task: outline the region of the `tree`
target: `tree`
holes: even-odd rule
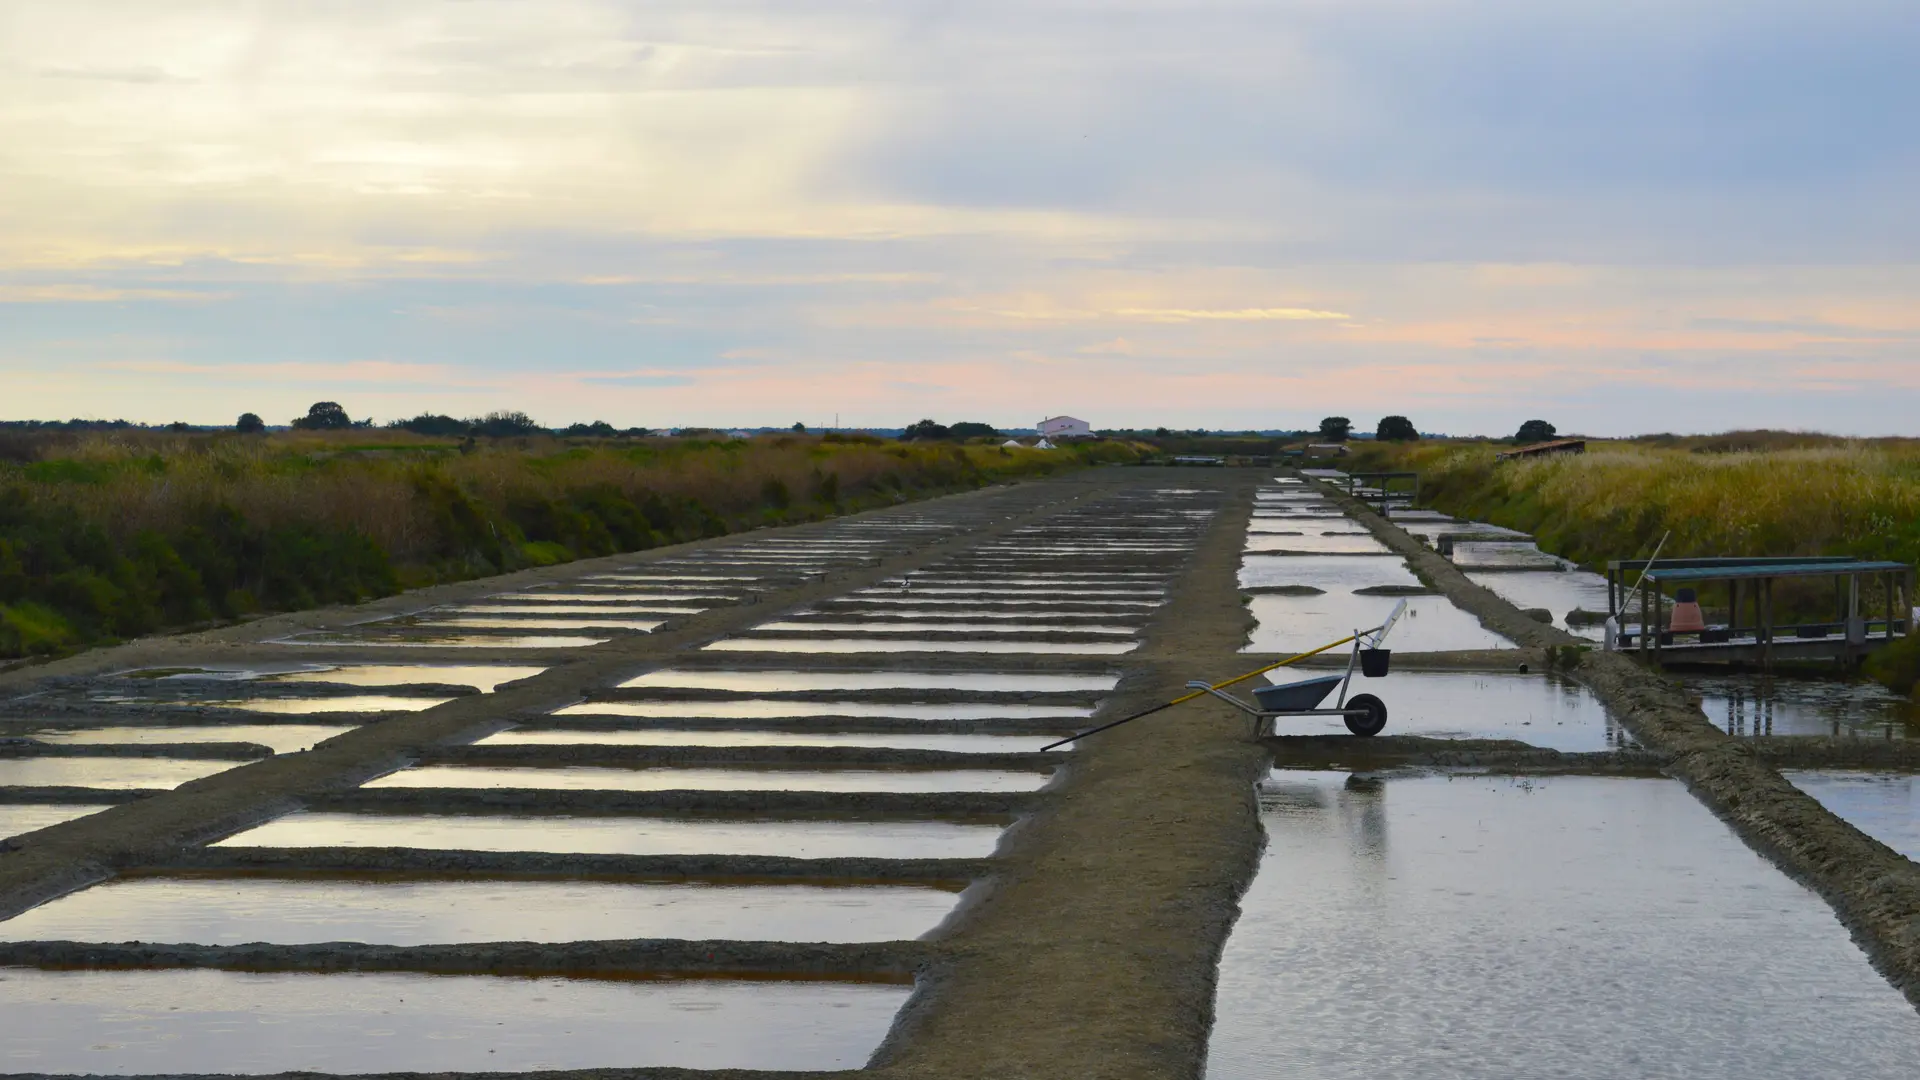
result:
[[[418,434],[432,436],[463,436],[469,433],[470,426],[468,422],[450,416],[427,413],[423,413],[411,419],[391,422],[390,426],[400,428]]]
[[[803,422],[795,422],[790,429],[793,433],[805,434],[807,430]]]
[[[266,429],[262,418],[256,414],[249,412],[241,414],[235,425],[235,431],[244,434],[261,433]]]
[[[170,423],[167,427],[167,431],[178,432],[186,432],[191,430],[191,426],[183,421],[177,421]]]
[[[565,430],[564,434],[571,437],[615,437],[620,433],[605,421],[595,421],[590,424],[582,423],[574,423]]]
[[[468,421],[473,434],[496,438],[523,436],[541,433],[545,430],[523,411],[496,411],[479,418]]]
[[[989,424],[977,422],[958,422],[949,428],[949,437],[957,439],[965,439],[979,437],[991,437],[1000,434],[997,430]]]
[[[1404,416],[1394,415],[1384,417],[1378,422],[1375,438],[1380,441],[1416,441],[1420,439],[1420,434],[1410,420]]]
[[[1522,424],[1515,437],[1516,443],[1525,444],[1549,441],[1556,437],[1557,431],[1555,426],[1543,420],[1533,419]]]
[[[949,428],[930,419],[922,419],[904,429],[901,436],[903,441],[920,440],[934,440],[947,438],[950,434]]]
[[[312,405],[305,417],[295,419],[292,423],[293,428],[304,430],[338,430],[351,428],[354,424],[342,406],[335,402],[323,401]]]
[[[1350,435],[1352,426],[1350,418],[1336,416],[1324,418],[1320,423],[1319,430],[1319,437],[1329,442],[1346,442]]]

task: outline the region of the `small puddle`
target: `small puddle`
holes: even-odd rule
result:
[[[784,769],[544,767],[420,766],[370,780],[364,788],[505,788],[555,790],[668,791],[679,790],[927,793],[940,792],[1017,792],[1037,790],[1049,781],[1050,773],[995,770],[874,770],[852,769],[818,770]]]
[[[277,755],[309,749],[317,743],[355,729],[351,726],[335,726],[292,724],[264,725],[213,725],[154,727],[134,726],[54,729],[35,733],[32,737],[51,744],[78,745],[163,744],[206,742],[246,742],[269,746]]]
[[[930,931],[953,910],[959,894],[925,886],[848,887],[575,882],[369,881],[186,878],[122,880],[84,889],[0,923],[0,940],[135,941],[224,945],[264,942],[283,945],[352,942],[400,946],[511,941],[554,942],[655,938],[830,942],[910,940]]]
[[[788,856],[798,858],[978,858],[992,854],[1003,826],[935,821],[744,821],[634,817],[386,815],[323,813],[296,813],[218,842],[215,846],[264,847],[407,847],[421,849],[592,854],[668,855],[688,854]]]
[[[622,688],[665,687],[749,691],[802,691],[913,688],[1004,691],[1107,691],[1117,685],[1118,675],[1060,675],[1011,673],[869,672],[735,671],[698,671],[668,669],[648,673],[619,683]]]
[[[661,1066],[793,1070],[858,1069],[877,1046],[909,993],[909,987],[817,982],[668,981],[661,982],[368,973],[251,973],[216,971],[67,972],[12,969],[0,976],[0,1036],[10,1069],[72,1074],[452,1073]]]
[[[1369,680],[1356,673],[1349,692],[1369,693],[1383,700],[1390,714],[1384,735],[1417,735],[1426,737],[1519,740],[1534,746],[1570,752],[1604,751],[1632,745],[1632,739],[1586,688],[1555,675],[1527,675],[1512,673],[1405,672]],[[1346,734],[1345,722],[1336,718],[1282,718],[1275,721],[1276,735]],[[1329,673],[1325,669],[1282,669],[1265,676],[1277,684]],[[1334,706],[1330,697],[1324,707]]]
[[[1920,789],[1913,774],[1848,770],[1810,770],[1782,769],[1783,776],[1835,814],[1869,836],[1910,859],[1920,859]]]
[[[658,746],[822,746],[930,750],[969,753],[1024,753],[1038,751],[1057,740],[1055,736],[983,735],[924,733],[792,732],[761,730],[725,730],[703,731],[660,729],[608,731],[609,730],[540,729],[503,731],[480,740],[475,745],[564,745],[587,744]]]
[[[8,838],[93,814],[109,807],[102,805],[78,805],[0,804],[0,838]]]
[[[994,653],[1012,654],[1035,653],[1099,655],[1125,654],[1138,647],[1138,641],[1073,643],[1045,642],[968,641],[805,639],[788,640],[730,638],[705,646],[708,651],[837,654],[915,652]]]
[[[1207,1075],[1214,1080],[1300,1075],[1322,1078],[1433,1077],[1886,1077],[1920,1075],[1920,1016],[1874,972],[1825,903],[1749,850],[1675,781],[1581,777],[1515,780],[1460,776],[1367,779],[1340,773],[1274,773],[1260,795],[1268,846],[1221,961]]]
[[[1254,595],[1249,608],[1258,623],[1244,652],[1289,653],[1316,648],[1384,622],[1401,598],[1357,595],[1350,592],[1330,592],[1315,596]],[[1483,627],[1477,618],[1457,607],[1445,596],[1406,596],[1407,610],[1391,631],[1386,644],[1391,650],[1404,653],[1480,649],[1512,649],[1513,643]]]
[[[158,758],[29,757],[25,758],[0,758],[0,786],[71,786],[114,790],[135,789],[171,789],[187,782],[228,770],[245,762],[220,760]]]
[[[864,702],[823,702],[743,699],[731,701],[646,702],[596,701],[569,706],[553,711],[552,716],[586,715],[660,718],[683,717],[762,719],[823,716],[876,717],[913,719],[1082,719],[1091,716],[1091,708],[1068,706],[951,703],[933,704],[899,704]]]

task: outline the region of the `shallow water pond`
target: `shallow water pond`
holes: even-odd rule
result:
[[[647,855],[695,854],[788,856],[798,858],[976,858],[991,854],[1002,830],[1000,825],[926,821],[743,821],[642,817],[390,815],[322,813],[295,813],[219,842],[216,846],[310,847],[409,847],[427,849]]]
[[[453,699],[389,695],[354,695],[338,697],[316,698],[267,698],[182,702],[175,704],[194,704],[246,710],[260,713],[296,715],[348,712],[408,712],[423,711]]]
[[[455,648],[544,649],[576,648],[602,644],[611,639],[580,635],[554,636],[532,635],[472,635],[450,634],[368,635],[321,631],[278,639],[268,643],[298,646],[340,646],[390,648]]]
[[[421,616],[413,621],[413,625],[428,627],[442,626],[481,629],[558,630],[585,629],[619,629],[641,631],[650,631],[662,625],[663,619],[635,619],[616,616],[597,616],[584,614],[577,618],[563,618],[545,617],[519,618],[481,615],[469,616],[445,614],[441,615]]]
[[[79,745],[114,744],[158,744],[212,742],[248,742],[267,746],[277,754],[290,753],[309,749],[317,743],[355,729],[351,726],[291,724],[264,724],[260,725],[212,725],[155,727],[137,726],[52,729],[35,733],[32,737],[48,743]]]
[[[1631,745],[1633,740],[1586,688],[1556,675],[1493,673],[1404,671],[1377,680],[1355,675],[1350,692],[1371,694],[1385,701],[1390,715],[1384,735],[1413,735],[1448,738],[1513,739],[1542,747],[1570,752],[1601,751]],[[1276,735],[1345,734],[1344,722],[1336,718],[1277,719]],[[1322,669],[1282,669],[1265,676],[1276,684],[1332,673]]]
[[[266,681],[338,683],[371,687],[410,684],[444,684],[472,686],[484,692],[491,692],[501,684],[535,676],[547,669],[540,666],[462,665],[439,664],[407,665],[384,665],[346,665],[263,677]]]
[[[714,980],[647,982],[370,973],[248,973],[217,971],[65,972],[10,969],[0,972],[0,1037],[10,1069],[57,1073],[329,1073],[491,1071],[657,1066],[697,1068],[814,1069],[858,1068],[877,1046],[908,993],[907,986]]]
[[[1386,646],[1399,653],[1514,648],[1513,642],[1483,627],[1476,617],[1458,608],[1445,596],[1433,595],[1405,597],[1360,596],[1350,592],[1329,592],[1312,596],[1255,595],[1249,607],[1258,622],[1246,651],[1273,653],[1306,651],[1349,636],[1357,628],[1364,629],[1382,624],[1402,598],[1408,603],[1406,613],[1391,630]]]
[[[1920,788],[1913,774],[1848,770],[1781,770],[1784,777],[1854,827],[1910,859],[1920,859]]]
[[[168,789],[245,764],[237,761],[169,758],[28,757],[24,758],[0,758],[0,786],[71,786],[115,790],[138,789]]]
[[[364,788],[521,788],[547,790],[669,791],[674,790],[853,792],[1010,792],[1038,790],[1051,778],[1049,773],[997,770],[788,769],[546,767],[420,766],[370,780]]]
[[[1674,677],[1701,699],[1701,707],[1712,723],[1734,735],[1842,735],[1903,738],[1920,732],[1920,706],[1868,680],[1804,679],[1744,673],[1724,675],[1681,674]]]
[[[562,745],[585,744],[666,746],[823,746],[931,750],[967,753],[1024,753],[1037,751],[1057,740],[1053,735],[984,735],[928,733],[799,732],[764,730],[697,730],[650,729],[610,730],[540,729],[509,730],[480,739],[476,745]]]
[[[1598,624],[1571,625],[1566,622],[1568,612],[1579,610],[1604,614],[1608,611],[1608,584],[1604,575],[1578,570],[1565,572],[1537,571],[1474,573],[1466,575],[1474,582],[1487,588],[1521,609],[1543,608],[1551,613],[1556,627],[1582,637],[1597,641],[1603,640],[1603,627]]]
[[[1329,592],[1350,592],[1357,588],[1388,585],[1418,586],[1419,581],[1402,559],[1392,557],[1347,555],[1279,556],[1250,554],[1244,558],[1238,579],[1242,586],[1269,586],[1296,585],[1314,587]]]
[[[0,840],[91,815],[109,807],[103,805],[0,804]]]
[[[1065,675],[1010,673],[955,673],[938,672],[700,671],[669,669],[651,672],[621,682],[620,687],[666,687],[750,691],[792,690],[797,691],[915,688],[999,691],[1102,691],[1112,689],[1118,683],[1118,675]]]
[[[564,707],[549,714],[556,716],[584,715],[649,717],[692,717],[761,719],[824,716],[874,717],[922,719],[1073,719],[1091,716],[1090,707],[1011,704],[900,704],[861,702],[816,702],[748,699],[729,701],[670,701],[650,702],[596,701]]]
[[[826,639],[768,639],[728,638],[706,646],[709,651],[839,654],[914,652],[992,653],[1014,654],[1041,653],[1096,655],[1114,655],[1127,653],[1138,647],[1138,641],[1065,643],[1055,642],[886,640]]]
[[[1367,534],[1351,535],[1344,532],[1329,533],[1316,528],[1301,530],[1298,535],[1281,535],[1263,532],[1255,532],[1248,536],[1245,548],[1248,552],[1306,552],[1332,554],[1388,555],[1390,549]]]
[[[753,632],[780,633],[848,632],[879,634],[911,634],[937,631],[948,632],[1021,634],[1070,633],[1112,635],[1126,635],[1138,632],[1138,626],[1087,625],[1005,622],[950,622],[922,625],[904,625],[885,621],[863,622],[826,622],[780,621],[761,624],[753,628]]]
[[[1894,1077],[1920,1074],[1920,1016],[1872,970],[1826,905],[1747,848],[1675,781],[1576,777],[1525,780],[1436,776],[1373,780],[1336,773],[1274,773],[1260,794],[1268,847],[1222,958],[1207,1073],[1214,1080],[1300,1075],[1320,1078],[1435,1077]]]
[[[228,945],[261,942],[286,945],[344,941],[401,946],[502,941],[555,942],[655,938],[854,942],[914,939],[932,929],[953,910],[959,894],[927,887],[851,887],[575,882],[277,880],[273,879],[147,878],[106,883],[74,893],[0,923],[0,940],[134,941]]]

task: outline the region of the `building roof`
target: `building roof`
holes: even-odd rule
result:
[[[1715,566],[1649,569],[1646,573],[1647,580],[1661,582],[1679,582],[1847,575],[1866,573],[1909,572],[1909,564],[1886,561],[1822,560],[1816,561],[1769,562]]]
[[[1562,452],[1584,452],[1587,440],[1580,438],[1563,438],[1519,447],[1497,455],[1499,461],[1515,457],[1530,456]]]
[[[1067,421],[1075,423],[1085,424],[1088,422],[1066,415],[1044,418],[1040,423],[1042,425],[1059,421]]]

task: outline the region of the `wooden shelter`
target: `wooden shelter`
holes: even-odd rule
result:
[[[1532,444],[1498,454],[1496,460],[1503,461],[1511,459],[1564,453],[1585,453],[1587,439],[1567,438]]]
[[[1617,560],[1608,563],[1609,618],[1617,629],[1615,644],[1619,649],[1634,649],[1655,662],[1695,661],[1756,662],[1764,666],[1786,659],[1832,659],[1851,667],[1867,654],[1909,634],[1915,578],[1914,568],[1904,563],[1860,560],[1842,556]],[[1695,631],[1673,633],[1664,623],[1668,588],[1724,586],[1727,599],[1725,622]],[[1835,619],[1782,624],[1775,606],[1775,586],[1780,580],[1832,579],[1835,591]],[[1883,603],[1873,613],[1863,609],[1863,583],[1878,582]]]

